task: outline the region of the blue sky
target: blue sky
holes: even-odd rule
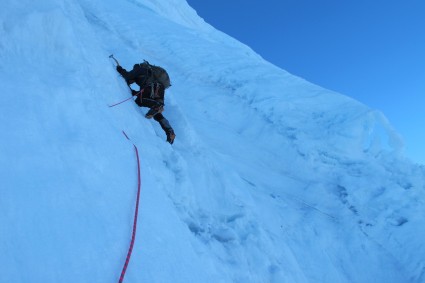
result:
[[[407,155],[415,161],[425,164],[425,133],[423,129],[425,122],[425,0],[359,0],[355,1],[327,0],[265,0],[261,1],[221,0],[210,1],[200,0],[188,0],[189,4],[210,24],[251,47],[265,59],[286,70],[311,82],[354,98],[375,109],[381,110],[404,139]]]

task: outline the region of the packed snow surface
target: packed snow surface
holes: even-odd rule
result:
[[[137,166],[133,143],[139,148],[142,183],[138,228],[135,247],[124,282],[224,283],[231,282],[425,282],[425,169],[404,158],[401,139],[382,114],[350,98],[314,85],[267,62],[249,48],[205,23],[184,0],[74,0],[3,0],[0,12],[0,102],[2,138],[0,142],[0,283],[117,282],[126,256],[131,234],[137,186]],[[129,101],[113,107],[107,107],[131,96],[126,84],[116,71],[109,54],[113,54],[127,70],[144,59],[168,69],[173,85],[167,90],[165,115],[178,135],[173,146],[165,142],[165,135],[156,121],[143,118],[147,110]]]

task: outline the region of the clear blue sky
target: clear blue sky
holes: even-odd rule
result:
[[[265,59],[286,70],[311,82],[354,98],[375,109],[381,110],[404,139],[407,154],[412,160],[425,164],[425,0],[264,0],[260,1],[234,0],[188,0],[189,4],[210,24],[249,46]]]

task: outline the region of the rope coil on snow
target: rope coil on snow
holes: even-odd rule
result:
[[[141,186],[140,162],[139,155],[137,147],[133,144],[135,151],[137,161],[138,175],[138,184],[137,197],[133,225],[132,236],[125,263],[123,267],[119,281],[119,283],[121,283],[124,281],[124,277],[126,273],[127,268],[130,261],[131,256],[135,241],[136,232],[137,228],[137,222],[139,205]],[[122,131],[125,137],[129,140],[130,140],[126,133]]]

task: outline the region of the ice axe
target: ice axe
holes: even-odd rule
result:
[[[117,66],[121,66],[120,65],[118,61],[113,55],[114,54],[112,54],[108,57],[112,59],[116,62]],[[126,81],[127,83],[128,88],[129,86],[130,91],[132,91],[132,90],[129,83]],[[126,99],[125,101],[127,101]],[[119,102],[118,104],[120,104]]]
[[[117,66],[121,66],[120,65],[118,61],[113,55],[112,53],[109,57],[110,58],[114,60],[116,62]]]

